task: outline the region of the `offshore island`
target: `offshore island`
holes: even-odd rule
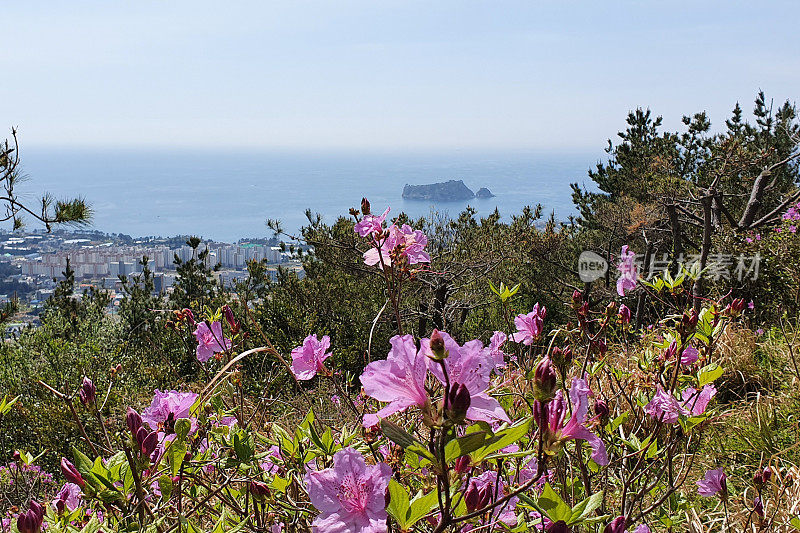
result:
[[[495,196],[486,188],[480,188],[476,194],[468,187],[464,184],[463,180],[449,180],[449,181],[430,184],[418,185],[405,184],[401,198],[412,200],[443,201],[456,201],[467,200],[475,198],[490,198]]]

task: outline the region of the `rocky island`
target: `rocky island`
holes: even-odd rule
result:
[[[464,184],[463,180],[448,180],[450,181],[421,185],[414,185],[406,184],[403,190],[402,199],[436,201],[456,201],[467,200],[475,198],[487,198],[495,196],[486,188],[481,188],[477,195]]]

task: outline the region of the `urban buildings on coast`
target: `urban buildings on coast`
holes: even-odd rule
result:
[[[142,258],[147,256],[149,269],[154,272],[156,291],[165,294],[170,292],[176,276],[176,258],[184,262],[192,259],[194,253],[209,249],[204,261],[210,267],[219,266],[214,275],[227,287],[247,277],[247,262],[252,261],[266,261],[268,273],[275,277],[279,266],[303,274],[300,264],[274,240],[260,239],[230,243],[203,241],[196,251],[186,244],[187,237],[162,238],[152,237],[137,239],[124,235],[95,232],[42,231],[12,232],[0,230],[0,303],[16,297],[32,319],[52,292],[58,280],[62,278],[68,261],[75,273],[76,291],[80,294],[92,287],[110,291],[112,298],[112,313],[122,296],[120,291],[121,277],[135,278],[142,270]]]

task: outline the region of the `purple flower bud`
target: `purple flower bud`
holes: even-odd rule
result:
[[[92,380],[85,376],[82,383],[81,388],[78,393],[79,398],[82,404],[87,407],[94,405],[96,401],[96,388]]]
[[[472,466],[471,461],[469,455],[459,457],[454,464],[454,471],[460,474],[468,473]]]
[[[194,315],[191,309],[186,308],[182,310],[182,312],[190,326],[195,326],[196,322]]]
[[[759,517],[763,519],[765,515],[764,513],[764,509],[763,504],[760,497],[755,497],[754,502],[754,506],[753,510]]]
[[[85,486],[85,482],[80,473],[75,466],[75,465],[65,458],[62,458],[60,466],[61,466],[61,471],[64,477],[67,481],[75,484],[82,488]]]
[[[429,340],[429,346],[433,355],[433,359],[439,361],[446,359],[448,354],[445,345],[444,340],[440,332],[436,329],[434,329]]]
[[[477,509],[481,509],[487,506],[492,500],[492,496],[494,492],[494,488],[493,484],[489,484],[482,487],[479,492],[479,497]]]
[[[605,422],[608,419],[610,412],[609,408],[607,404],[604,400],[598,400],[595,402],[594,409],[595,413],[601,421]]]
[[[268,485],[262,482],[254,480],[250,482],[249,487],[250,492],[258,499],[262,499],[267,496],[269,496],[270,492]]]
[[[453,383],[448,393],[448,406],[446,415],[449,420],[455,423],[463,423],[471,403],[471,396],[466,386],[462,384]]]
[[[545,401],[551,399],[555,393],[557,385],[557,376],[556,371],[549,357],[544,357],[537,365],[535,369],[533,383],[533,391],[535,399]]]
[[[224,305],[222,309],[224,317],[230,328],[233,334],[238,333],[239,329],[239,325],[235,318],[232,310],[228,305]]]
[[[552,523],[545,529],[546,533],[569,533],[569,528],[564,520],[560,520]]]
[[[464,494],[464,499],[468,513],[476,510],[480,508],[479,503],[480,498],[479,491],[476,486],[471,482]]]
[[[364,197],[363,197],[361,201],[361,211],[363,215],[370,215],[371,213],[371,206],[369,201]]]
[[[616,518],[604,528],[603,533],[626,533],[626,520],[624,516],[620,516]]]
[[[762,478],[763,483],[767,483],[771,480],[772,474],[771,468],[767,466],[764,469],[761,476]]]
[[[158,434],[155,432],[150,432],[144,439],[141,444],[142,455],[149,458],[155,450],[158,444]]]
[[[546,431],[549,425],[549,421],[548,404],[539,400],[535,400],[533,406],[533,410],[534,420],[542,432]]]
[[[19,515],[17,523],[17,528],[20,533],[40,533],[44,515],[44,508],[35,501],[31,500],[28,511]]]
[[[631,310],[624,304],[622,304],[619,309],[618,314],[619,321],[623,324],[630,324],[632,315]]]
[[[135,438],[138,431],[142,426],[142,419],[138,412],[133,409],[129,407],[127,411],[126,418],[126,425],[130,432]]]

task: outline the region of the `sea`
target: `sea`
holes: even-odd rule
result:
[[[604,152],[524,150],[491,152],[462,150],[421,152],[239,150],[39,148],[22,148],[21,157],[22,170],[28,179],[15,188],[23,199],[35,200],[45,191],[60,199],[81,195],[94,209],[92,228],[109,233],[123,233],[134,237],[190,235],[226,242],[273,236],[265,220],[279,219],[287,233],[296,233],[308,222],[304,212],[309,209],[331,223],[368,197],[375,212],[390,206],[392,215],[404,212],[415,218],[435,212],[454,217],[469,205],[482,217],[497,208],[506,220],[525,206],[542,204],[547,215],[551,212],[561,221],[576,213],[571,200],[570,182],[593,188],[586,172],[603,159]],[[494,194],[494,198],[454,202],[411,201],[402,199],[403,185],[433,183],[460,178],[473,192],[484,186]],[[29,228],[37,227],[35,221],[29,220]]]

